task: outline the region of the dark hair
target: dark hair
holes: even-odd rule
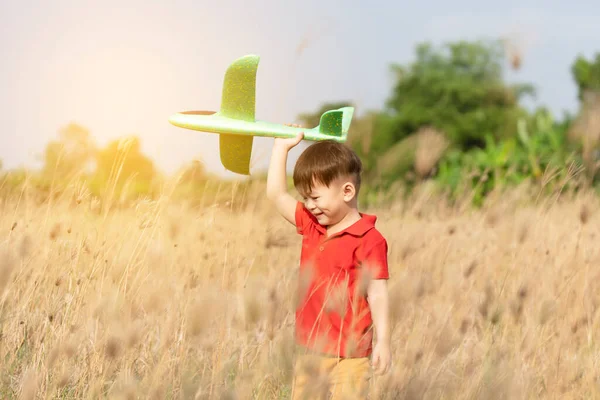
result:
[[[300,194],[305,195],[311,192],[314,183],[321,183],[327,186],[336,179],[342,177],[351,177],[358,193],[361,184],[362,162],[355,152],[347,145],[330,140],[319,141],[307,148],[300,156],[295,165],[293,176],[294,185]]]

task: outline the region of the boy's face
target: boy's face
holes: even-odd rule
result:
[[[319,223],[324,226],[333,225],[343,219],[349,208],[349,202],[355,197],[355,188],[351,181],[347,179],[337,179],[328,186],[317,182],[312,185],[312,191],[304,196],[305,207],[314,215]]]

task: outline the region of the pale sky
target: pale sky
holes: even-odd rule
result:
[[[228,64],[248,53],[262,56],[257,75],[256,118],[272,122],[294,122],[298,113],[315,110],[325,101],[350,100],[357,103],[357,112],[382,106],[391,91],[390,62],[407,63],[413,59],[415,45],[423,40],[439,44],[449,40],[488,38],[518,34],[525,48],[523,69],[509,74],[507,79],[534,83],[538,89],[538,104],[543,104],[559,115],[565,110],[577,110],[576,90],[569,68],[578,53],[590,58],[600,47],[599,1],[522,1],[485,2],[470,0],[416,2],[336,0],[332,1],[303,0],[299,1],[268,0],[249,2],[238,0],[200,1],[185,0],[163,1],[120,0],[84,1],[0,0],[0,156],[5,168],[40,165],[37,160],[47,142],[56,138],[58,130],[73,121],[89,128],[99,146],[132,133],[141,137],[143,150],[167,173],[194,159],[202,159],[213,173],[224,173],[218,154],[218,135],[175,128],[166,121],[173,112],[219,108],[223,77]],[[252,172],[264,168],[268,164],[271,139],[255,138]],[[288,167],[292,168],[300,147],[292,152]]]

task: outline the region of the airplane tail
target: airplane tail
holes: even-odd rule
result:
[[[328,111],[321,115],[319,126],[319,132],[330,136],[345,137],[347,134],[352,119],[354,108],[352,107],[344,107],[339,109]]]

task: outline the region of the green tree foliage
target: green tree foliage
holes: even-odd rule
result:
[[[385,149],[424,126],[431,126],[444,133],[453,144],[464,150],[485,145],[485,137],[490,135],[495,139],[505,138],[513,135],[519,117],[526,114],[519,105],[519,101],[523,96],[535,94],[531,85],[509,85],[503,81],[502,64],[504,59],[503,48],[500,41],[486,42],[460,42],[444,44],[440,49],[426,43],[417,46],[415,62],[408,66],[392,65],[397,81],[387,102],[387,111],[392,117],[390,129],[374,143],[376,150]]]
[[[506,140],[515,141],[518,123],[529,114],[518,103],[525,96],[535,94],[533,86],[525,84],[510,85],[503,79],[504,49],[501,41],[479,41],[473,42],[460,41],[436,47],[428,43],[419,44],[416,49],[415,61],[408,65],[392,65],[396,80],[384,109],[355,118],[350,128],[348,144],[361,156],[365,169],[366,186],[385,189],[398,180],[415,181],[435,175],[437,163],[447,154],[455,159],[457,154],[484,149],[490,144]],[[326,104],[315,113],[302,115],[302,121],[314,124],[321,113],[329,108],[348,104],[348,102]]]
[[[568,141],[565,124],[555,122],[550,112],[542,108],[533,113],[530,117],[520,120],[514,137],[496,141],[490,134],[486,138],[486,146],[463,152],[456,150],[449,153],[440,164],[439,172],[436,177],[437,181],[455,197],[467,192],[472,194],[474,203],[481,204],[488,193],[494,190],[528,181],[551,191],[557,185],[561,187],[580,183],[572,177],[581,173],[582,160],[574,145]]]
[[[578,97],[581,102],[585,101],[586,93],[595,94],[600,93],[600,53],[596,53],[595,58],[589,61],[582,56],[578,56],[572,65],[571,72],[578,88]]]

